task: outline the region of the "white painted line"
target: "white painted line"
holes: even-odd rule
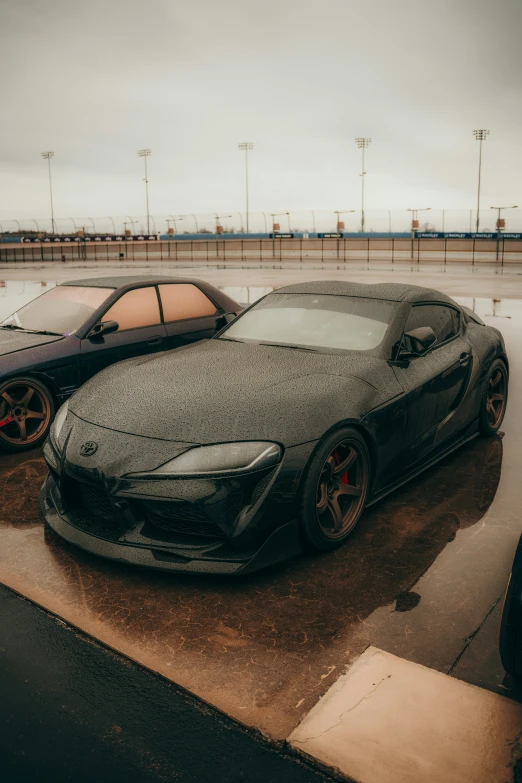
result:
[[[425,667],[410,662],[370,646],[345,675],[341,676],[288,738],[293,746],[333,767],[360,783],[496,783],[510,783],[513,779],[513,764],[522,754],[522,705]]]

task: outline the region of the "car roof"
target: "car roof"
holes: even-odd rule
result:
[[[350,297],[376,299],[400,302],[436,301],[456,304],[450,297],[434,289],[430,289],[420,286],[398,283],[383,283],[367,284],[348,281],[313,281],[294,284],[277,289],[274,293],[279,294],[284,293],[337,295]]]
[[[93,287],[108,288],[118,288],[143,284],[180,283],[190,283],[200,285],[203,281],[189,278],[173,277],[164,277],[129,275],[120,275],[116,276],[111,276],[65,281],[58,285],[71,286]]]

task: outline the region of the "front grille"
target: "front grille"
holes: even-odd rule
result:
[[[78,481],[67,476],[63,476],[61,485],[62,500],[68,517],[76,527],[89,533],[113,540],[117,540],[120,535],[120,521],[118,513],[114,507],[108,494],[104,487]]]
[[[184,501],[170,502],[157,501],[159,502],[148,502],[143,504],[143,509],[147,522],[170,533],[216,539],[227,538],[217,524],[212,521],[204,511],[193,504]]]

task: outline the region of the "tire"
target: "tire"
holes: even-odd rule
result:
[[[368,497],[371,469],[369,452],[365,441],[361,434],[353,427],[345,427],[324,438],[313,455],[306,469],[301,494],[299,519],[301,536],[306,549],[314,551],[326,551],[334,549],[343,543],[355,527],[361,516]]]
[[[48,388],[40,381],[30,377],[16,377],[0,384],[0,449],[15,452],[25,451],[40,446],[47,436],[55,414],[55,406],[53,397]]]
[[[506,364],[500,359],[496,359],[491,366],[485,384],[480,404],[479,417],[479,424],[481,433],[488,438],[496,435],[502,423],[506,409],[508,397],[508,374]]]
[[[505,593],[499,644],[501,661],[506,671],[516,679],[520,679],[522,674],[522,536],[518,544],[509,581]]]

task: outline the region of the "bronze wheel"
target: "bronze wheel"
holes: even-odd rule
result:
[[[341,543],[351,532],[359,520],[367,500],[370,481],[370,461],[367,446],[361,434],[355,428],[347,427],[330,436],[320,445],[309,466],[304,486],[301,519],[302,531],[308,545],[317,550],[331,549]]]
[[[487,410],[488,420],[492,428],[497,429],[501,422],[504,416],[507,400],[506,396],[507,386],[507,379],[505,370],[502,365],[499,365],[489,380],[487,399]]]
[[[501,426],[506,411],[508,394],[508,375],[506,366],[502,360],[496,360],[491,367],[483,394],[480,415],[480,421],[481,429],[483,433],[490,436],[495,434]]]
[[[319,479],[317,491],[317,516],[320,527],[325,536],[333,540],[344,537],[353,527],[358,519],[362,500],[365,496],[365,487],[368,477],[365,463],[355,443],[349,440],[340,443],[334,448],[325,461]]]
[[[46,436],[54,414],[54,406],[52,398],[47,389],[38,381],[28,378],[18,378],[9,381],[0,386],[0,446],[12,450],[24,450],[38,445]]]

